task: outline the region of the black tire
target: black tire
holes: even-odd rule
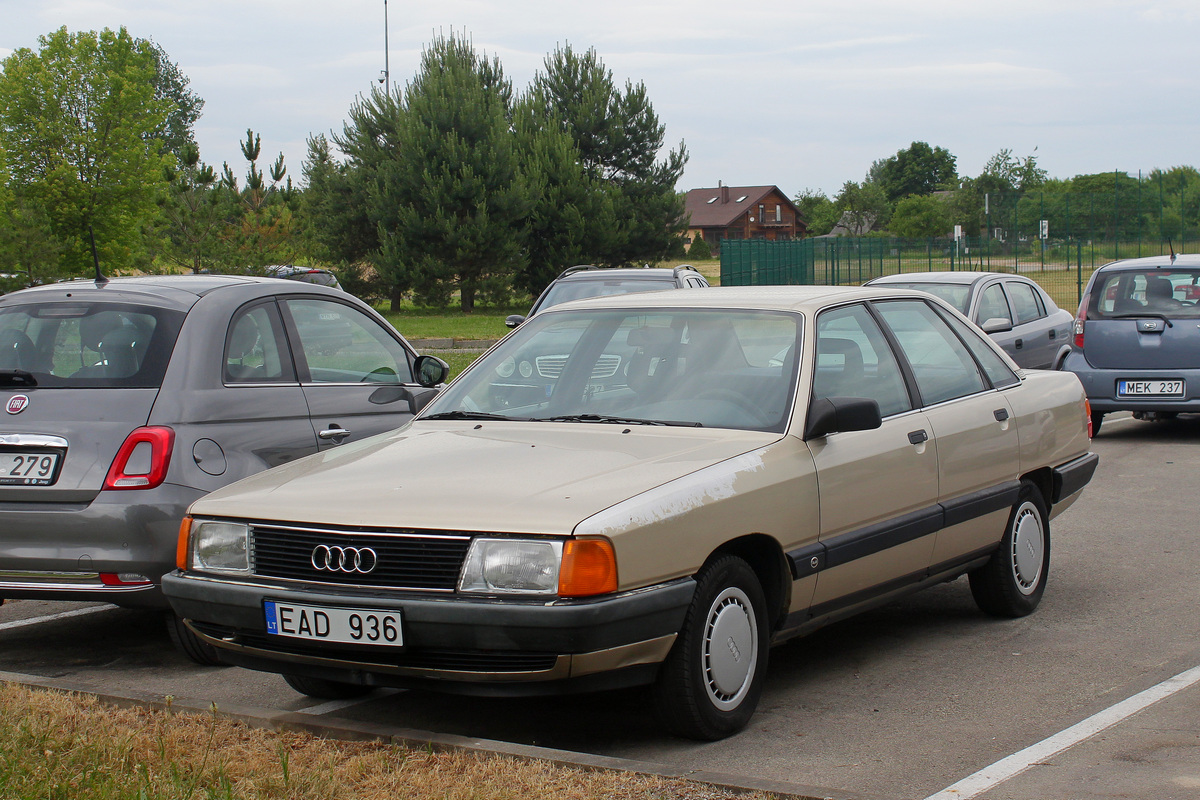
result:
[[[332,700],[351,699],[365,695],[373,691],[374,687],[365,685],[348,683],[319,678],[284,673],[283,677],[287,684],[300,693],[311,697]]]
[[[222,666],[224,662],[220,660],[219,649],[203,641],[190,629],[185,625],[182,619],[172,613],[167,614],[167,626],[170,637],[175,646],[194,663],[205,666]]]
[[[675,644],[663,664],[653,690],[656,708],[665,727],[676,735],[699,740],[717,740],[733,734],[745,727],[755,710],[761,694],[766,670],[769,639],[765,598],[758,577],[743,559],[726,555],[707,565],[698,575],[696,590]]]
[[[1045,503],[1039,490],[1030,482],[1023,482],[1017,502],[1011,510],[1004,536],[987,564],[969,574],[971,591],[979,608],[989,614],[1000,617],[1015,618],[1027,615],[1036,609],[1044,593],[1050,565],[1050,536],[1048,516]]]
[[[1099,433],[1103,419],[1105,415],[1104,412],[1093,411],[1091,414],[1091,429],[1093,438]]]

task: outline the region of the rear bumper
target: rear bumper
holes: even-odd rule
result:
[[[189,504],[204,494],[198,490],[167,483],[149,491],[102,491],[89,503],[0,502],[0,597],[69,600],[103,600],[120,605],[167,607],[159,586],[162,576],[174,567],[179,524]]]
[[[1075,373],[1083,386],[1087,397],[1093,411],[1103,413],[1118,411],[1141,411],[1191,413],[1200,413],[1200,369],[1118,369],[1096,368],[1090,365],[1082,353],[1074,351],[1064,360],[1063,369]],[[1117,397],[1117,381],[1126,379],[1137,380],[1153,379],[1184,380],[1184,396],[1177,398],[1143,398]]]
[[[164,577],[163,588],[173,608],[201,638],[220,649],[222,661],[258,670],[302,675],[358,684],[434,688],[472,694],[521,695],[587,690],[650,682],[674,642],[694,593],[695,583],[689,579],[595,600],[540,602],[357,591],[309,591],[291,586],[238,582],[175,572]],[[380,647],[314,642],[267,635],[263,603],[265,599],[315,605],[368,607],[397,613],[402,621],[404,648]]]

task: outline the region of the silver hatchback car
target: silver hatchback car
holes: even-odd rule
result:
[[[435,395],[447,372],[443,361],[418,355],[386,320],[353,296],[321,286],[279,279],[197,275],[119,278],[104,282],[76,281],[26,289],[0,298],[0,462],[0,598],[89,599],[129,606],[167,607],[160,590],[161,576],[174,567],[178,527],[190,502],[239,478],[402,425]]]

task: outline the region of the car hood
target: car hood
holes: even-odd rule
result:
[[[497,422],[470,423],[418,421],[393,432],[339,447],[251,477],[218,490],[193,504],[191,514],[324,525],[557,534],[569,534],[580,521],[621,501],[702,468],[778,441],[781,434],[730,430],[575,423]]]

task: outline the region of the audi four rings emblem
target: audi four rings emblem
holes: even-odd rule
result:
[[[376,553],[372,548],[344,547],[340,546],[318,545],[313,549],[311,559],[312,566],[317,570],[335,572],[368,574],[374,570],[378,562]]]

